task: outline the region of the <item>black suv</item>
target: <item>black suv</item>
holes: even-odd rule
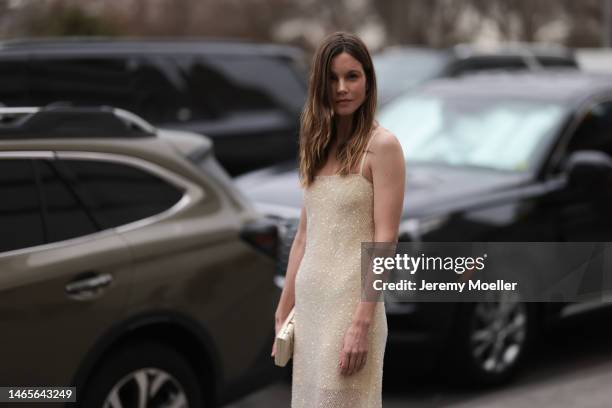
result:
[[[68,38],[62,39],[8,41],[0,43],[0,104],[7,106],[38,106],[70,104],[77,106],[110,105],[133,112],[159,127],[197,132],[213,138],[217,158],[232,175],[294,157],[297,151],[297,136],[300,112],[305,99],[305,71],[301,53],[298,49],[285,46],[218,41],[124,40]]]
[[[407,174],[405,204],[399,230],[402,242],[612,242],[612,78],[559,72],[555,73],[497,73],[431,81],[397,98],[379,112],[378,121],[397,136],[404,150]],[[419,302],[389,303],[386,308],[389,327],[388,361],[407,361],[411,367],[437,364],[457,380],[491,384],[508,380],[518,369],[538,330],[559,318],[601,305],[601,300],[590,303],[527,303],[514,300],[509,302],[451,303]],[[284,273],[290,246],[296,230],[303,196],[294,162],[256,171],[238,178],[238,185],[271,217],[278,219],[283,232],[280,272]]]

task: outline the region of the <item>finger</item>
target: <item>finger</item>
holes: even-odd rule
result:
[[[274,341],[271,354],[271,357],[274,357],[275,356],[276,348],[276,344]]]
[[[350,353],[346,352],[345,351],[345,356],[343,364],[343,375],[347,375],[349,374],[350,364]]]
[[[358,366],[355,371],[359,371],[363,369],[366,363],[367,359],[367,352],[365,352],[361,355]]]
[[[357,357],[354,353],[350,353],[349,356],[348,366],[347,375],[349,375],[349,376],[353,374],[356,366],[357,360],[356,356]]]
[[[362,361],[361,353],[359,353],[355,355],[355,364],[352,373],[353,374],[357,373],[361,367],[361,359]]]
[[[346,355],[344,351],[341,351],[340,358],[339,366],[340,368],[340,373],[344,375],[345,374],[346,366]]]
[[[343,369],[343,375],[347,375],[349,374],[350,366],[350,361],[351,357],[349,352],[345,352],[344,354]]]

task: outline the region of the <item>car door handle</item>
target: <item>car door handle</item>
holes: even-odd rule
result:
[[[102,294],[104,288],[108,287],[113,282],[113,276],[108,273],[100,273],[93,271],[89,271],[80,274],[65,286],[65,291],[68,296],[77,300],[83,300],[97,297]]]

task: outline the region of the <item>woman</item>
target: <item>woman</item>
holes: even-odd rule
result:
[[[387,330],[384,302],[369,302],[361,299],[361,242],[396,242],[403,203],[405,170],[402,149],[395,136],[374,121],[376,106],[376,80],[370,55],[362,41],[355,36],[340,32],[326,38],[315,54],[309,85],[308,99],[302,115],[300,138],[300,173],[304,195],[304,204],[296,236],[291,248],[284,287],[275,315],[277,331],[295,304],[295,337],[293,361],[292,407],[368,408],[381,407],[382,369]]]

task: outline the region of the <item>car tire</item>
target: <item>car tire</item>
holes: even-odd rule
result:
[[[443,373],[451,383],[463,386],[496,386],[510,381],[518,372],[535,339],[538,325],[535,304],[506,300],[496,302],[462,303],[457,305],[458,309],[448,343],[448,351],[444,354]]]
[[[78,406],[90,408],[110,408],[115,405],[109,403],[114,399],[119,399],[124,407],[135,407],[140,406],[138,402],[145,398],[147,402],[141,406],[153,407],[168,406],[170,402],[175,402],[176,406],[188,408],[200,408],[204,406],[202,390],[196,375],[184,357],[170,346],[154,343],[141,343],[125,346],[112,353],[96,368],[94,373],[87,382]]]

